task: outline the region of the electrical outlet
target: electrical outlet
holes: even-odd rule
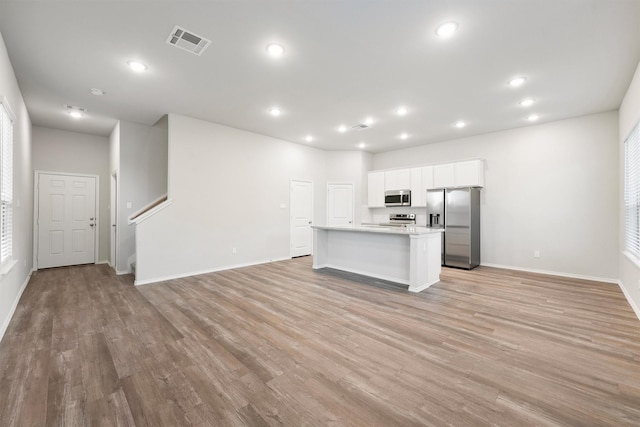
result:
[[[234,246],[232,249],[232,254],[236,254],[237,252],[237,250]]]
[[[534,258],[540,258],[540,251],[536,250],[535,252],[534,250]]]

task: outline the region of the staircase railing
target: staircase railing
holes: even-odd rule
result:
[[[167,194],[164,194],[130,215],[128,219],[128,224],[136,224],[141,222],[155,213],[163,209],[171,204],[171,200],[167,198]]]

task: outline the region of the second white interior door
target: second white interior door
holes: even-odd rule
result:
[[[331,226],[349,226],[353,225],[353,184],[328,184],[328,196],[327,205],[328,211],[327,220],[327,224]]]

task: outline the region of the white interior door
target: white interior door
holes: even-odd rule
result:
[[[290,196],[291,226],[291,239],[290,243],[291,253],[291,257],[310,255],[312,251],[312,231],[311,227],[313,219],[313,182],[299,181],[292,180],[290,185],[291,187]]]
[[[328,211],[327,220],[327,224],[331,226],[353,226],[353,184],[328,184],[328,194],[327,207]]]
[[[95,244],[97,224],[96,211],[96,177],[40,173],[38,181],[38,210],[37,214],[38,236],[37,268],[44,268],[91,263],[95,263]]]

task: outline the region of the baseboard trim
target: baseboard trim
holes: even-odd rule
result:
[[[139,286],[157,283],[165,281],[200,275],[239,268],[287,260],[291,259],[289,256],[284,258],[279,258],[255,262],[238,264],[227,266],[217,267],[217,268],[179,274],[143,280],[134,280],[134,285]]]
[[[1,329],[0,330],[0,341],[2,340],[12,318],[15,313],[15,311],[22,295],[27,286],[34,271],[35,270],[31,269],[28,274],[18,293],[10,310],[7,316],[4,321]]]
[[[616,282],[622,291],[627,301],[631,307],[635,314],[638,319],[640,320],[640,307],[637,306],[631,296],[627,291],[621,281]]]
[[[486,263],[481,263],[482,266],[504,269],[526,272],[548,275],[579,279],[606,283],[613,284],[617,284],[619,283],[618,279],[597,277],[595,276],[590,276],[580,275],[568,273],[533,269],[523,268],[512,266],[496,264]]]
[[[441,280],[437,280],[435,281],[430,283],[424,284],[418,287],[414,288],[411,288],[409,285],[408,291],[414,293],[419,293],[427,289],[433,285],[439,282]]]

